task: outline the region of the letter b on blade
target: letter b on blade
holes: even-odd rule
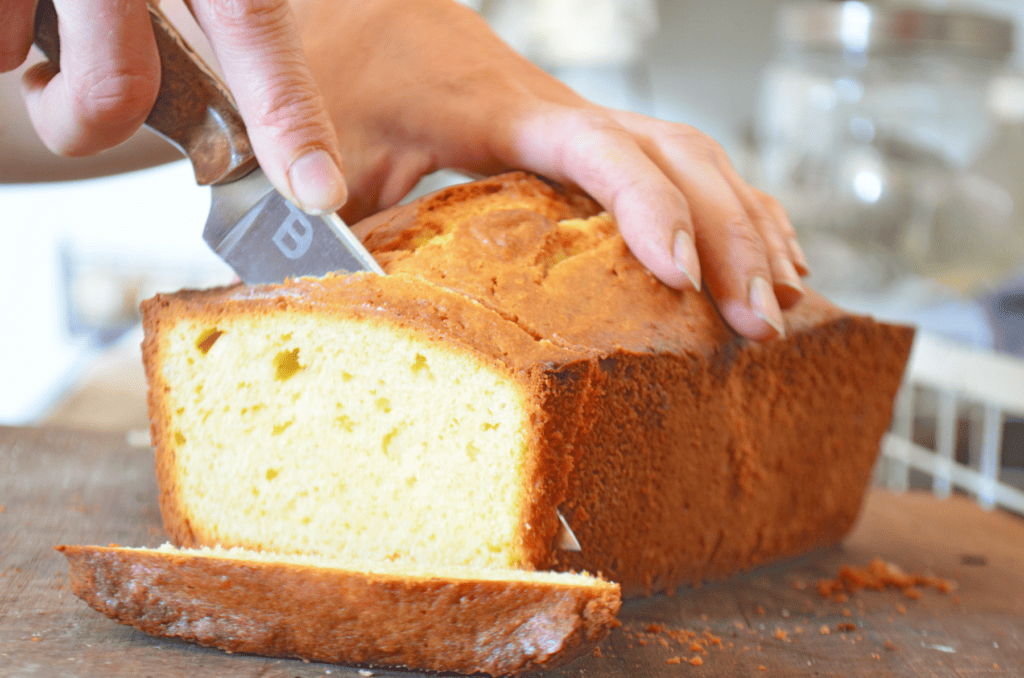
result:
[[[274,243],[285,256],[290,259],[298,259],[304,255],[312,242],[313,234],[313,227],[307,216],[292,204],[285,202],[288,208],[288,215],[276,232],[272,239]]]

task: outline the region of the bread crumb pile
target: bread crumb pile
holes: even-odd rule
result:
[[[831,598],[836,602],[846,602],[849,596],[865,589],[879,591],[888,587],[899,588],[908,599],[919,599],[922,594],[922,588],[932,588],[941,593],[951,593],[955,587],[955,582],[932,575],[908,574],[897,565],[875,557],[866,567],[844,565],[834,579],[818,579],[816,586],[818,593],[825,598]]]

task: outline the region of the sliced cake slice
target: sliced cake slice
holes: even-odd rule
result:
[[[229,651],[347,664],[449,672],[506,675],[561,666],[589,651],[614,628],[620,601],[618,585],[585,575],[444,567],[417,570],[399,563],[339,560],[306,556],[284,556],[234,549],[179,550],[169,546],[154,549],[84,546],[59,546],[69,562],[72,591],[91,606],[111,618],[151,634],[173,637]]]

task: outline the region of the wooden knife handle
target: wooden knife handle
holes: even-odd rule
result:
[[[257,165],[242,119],[229,92],[219,78],[185,41],[163,13],[153,4],[148,5],[161,63],[161,80],[157,98],[145,124],[178,147],[191,160],[198,185],[208,185],[230,182],[251,172]],[[35,44],[58,69],[60,61],[60,46],[57,15],[52,0],[39,0],[35,18]]]

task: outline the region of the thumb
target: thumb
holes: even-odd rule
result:
[[[287,0],[239,0],[232,2],[216,2],[212,0],[192,0],[190,8],[207,37],[220,64],[224,78],[236,101],[261,168],[279,191],[308,213],[319,214],[336,211],[347,201],[347,194],[337,138],[319,90],[307,65],[295,21]]]

